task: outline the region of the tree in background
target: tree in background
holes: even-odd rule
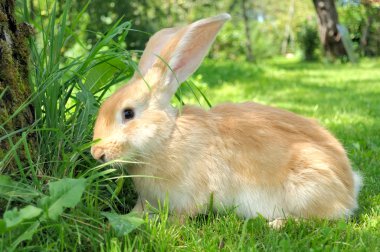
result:
[[[340,19],[347,27],[350,33],[351,38],[355,46],[356,51],[362,56],[367,56],[372,57],[380,55],[380,2],[377,2],[369,0],[360,1],[360,4],[356,1],[351,0],[351,1],[346,0],[344,1],[339,1],[339,6],[338,10]]]
[[[215,1],[211,0],[191,0],[187,1],[171,0],[164,1],[152,0],[131,1],[115,0],[91,0],[88,4],[88,0],[73,0],[73,10],[69,15],[73,15],[87,5],[87,10],[83,13],[80,24],[83,32],[76,34],[90,46],[94,45],[99,38],[119,19],[132,22],[132,27],[125,41],[126,47],[130,50],[142,50],[150,36],[161,28],[182,25],[204,17],[215,15],[224,12],[228,12],[233,16],[231,20],[222,31],[211,50],[211,56],[233,59],[239,58],[243,59],[266,58],[280,54],[283,42],[289,39],[290,45],[285,47],[287,52],[295,53],[294,40],[294,34],[300,23],[304,21],[306,17],[315,14],[311,1],[295,0],[291,3],[295,11],[289,15],[289,5],[288,1],[268,0],[257,1],[239,0]],[[38,13],[40,9],[47,1],[51,7],[53,0],[29,0],[30,10]],[[57,0],[57,10],[62,9],[64,0]],[[79,45],[74,45],[74,40],[66,44],[66,50]],[[60,11],[56,11],[59,17]],[[286,39],[283,37],[291,37]]]
[[[357,45],[355,49],[362,51],[362,55],[379,55],[379,29],[380,15],[378,6],[371,1],[345,0],[337,1],[336,10],[333,0],[315,0],[311,1],[297,0],[284,1],[272,0],[251,1],[245,0],[227,0],[223,1],[203,0],[190,0],[186,1],[174,0],[161,1],[155,0],[128,1],[120,0],[72,0],[73,6],[71,15],[75,16],[78,11],[88,4],[87,8],[83,14],[80,22],[81,30],[77,35],[85,44],[80,46],[74,39],[66,43],[63,53],[67,50],[74,54],[82,47],[90,48],[108,31],[117,20],[131,21],[132,28],[125,40],[125,46],[130,50],[143,50],[147,41],[152,34],[162,28],[182,25],[204,17],[215,15],[224,12],[229,12],[233,18],[226,25],[218,36],[210,54],[210,57],[246,60],[269,58],[277,55],[290,53],[295,54],[309,45],[302,45],[295,35],[309,27],[302,27],[309,25],[304,21],[310,18],[314,18],[317,14],[313,4],[321,5],[325,7],[318,9],[321,21],[320,38],[328,56],[333,57],[339,57],[346,54],[336,27],[339,15],[341,22],[348,28],[350,39],[357,39]],[[32,17],[34,10],[37,14],[40,8],[47,3],[53,6],[54,0],[28,0]],[[58,10],[62,9],[65,0],[57,0]],[[328,22],[335,21],[335,25]],[[58,17],[60,12],[56,11]]]
[[[14,14],[15,4],[15,0],[1,0],[0,3],[0,136],[5,136],[5,139],[0,139],[0,172],[6,166],[5,162],[9,161],[9,158],[5,159],[5,154],[15,145],[23,145],[24,143],[20,141],[21,134],[25,128],[34,123],[34,111],[31,105],[23,106],[30,96],[31,92],[28,80],[28,63],[29,57],[27,39],[33,32],[33,29],[26,23],[17,24]],[[16,163],[24,162],[27,154],[23,152],[19,152],[15,155]],[[33,146],[34,142],[33,139],[29,138],[28,143]],[[7,134],[17,131],[18,134],[12,136]]]
[[[334,0],[313,0],[313,3],[316,10],[318,16],[319,32],[321,43],[327,56],[333,58],[335,58],[348,55],[343,44],[342,39],[337,27],[339,23],[338,16],[335,5]]]
[[[96,32],[105,32],[117,20],[121,18],[133,22],[132,29],[128,35],[127,40],[127,45],[129,49],[135,49],[140,50],[144,49],[145,45],[151,34],[164,27],[170,27],[188,23],[201,18],[221,12],[225,6],[229,4],[230,0],[226,1],[219,1],[207,0],[199,1],[193,0],[187,1],[169,0],[165,1],[151,0],[128,1],[120,0],[111,0],[107,1],[101,0],[92,0],[87,9],[88,18],[87,29],[95,32],[87,34],[91,44],[95,43],[97,39]],[[88,0],[75,0],[73,3],[76,9],[82,9],[88,2]]]

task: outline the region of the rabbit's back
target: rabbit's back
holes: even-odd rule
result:
[[[338,174],[348,187],[352,181],[351,168],[344,149],[340,143],[326,130],[318,124],[315,120],[302,117],[291,112],[255,103],[243,103],[241,104],[225,104],[218,106],[209,111],[212,115],[212,120],[216,126],[218,134],[223,140],[223,145],[220,150],[227,152],[222,154],[225,158],[228,153],[231,155],[231,162],[234,163],[239,160],[244,163],[250,163],[251,165],[241,164],[241,172],[253,173],[251,179],[257,180],[257,183],[262,183],[267,184],[281,182],[285,179],[287,174],[295,169],[293,161],[304,155],[309,156],[309,162],[317,162],[315,154],[331,164],[331,169]],[[268,175],[270,179],[258,178],[256,174]],[[245,177],[251,177],[248,173]]]
[[[302,117],[290,112],[254,103],[245,103],[241,104],[223,104],[215,107],[208,112],[204,112],[198,109],[190,107],[185,109],[182,115],[184,122],[180,124],[199,132],[204,131],[195,138],[188,137],[188,141],[205,146],[204,153],[199,154],[204,163],[209,160],[208,176],[203,179],[214,181],[221,184],[212,187],[224,192],[215,195],[223,205],[237,205],[237,212],[246,217],[255,216],[258,212],[269,218],[277,218],[281,215],[312,216],[335,218],[349,213],[356,205],[354,189],[354,175],[344,149],[340,143],[326,130],[313,120]],[[187,147],[192,148],[192,144],[185,143]],[[202,150],[201,146],[193,150]],[[191,124],[195,121],[198,126]],[[193,118],[188,122],[186,118]]]

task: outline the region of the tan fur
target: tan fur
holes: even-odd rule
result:
[[[222,104],[207,111],[197,107],[187,106],[179,113],[171,106],[168,99],[178,86],[170,75],[172,70],[182,78],[190,74],[206,52],[214,37],[227,18],[222,16],[199,21],[187,27],[158,33],[154,37],[167,46],[159,46],[151,39],[139,65],[142,76],[135,76],[130,83],[119,90],[102,104],[94,131],[94,138],[102,140],[92,147],[92,155],[97,159],[103,156],[108,160],[124,158],[131,158],[141,163],[128,165],[128,172],[133,175],[147,175],[153,178],[141,177],[133,178],[140,198],[134,210],[143,211],[145,200],[154,205],[168,198],[171,211],[178,213],[192,215],[202,212],[208,207],[210,195],[214,195],[215,209],[236,207],[236,213],[247,218],[260,214],[270,219],[282,218],[286,216],[336,218],[350,214],[357,207],[355,187],[359,186],[359,176],[354,174],[342,145],[326,130],[313,120],[302,117],[286,111],[254,103],[232,104]],[[124,108],[133,108],[136,112],[135,118],[127,122],[120,120]],[[159,54],[168,62],[174,62],[171,70],[152,54]],[[186,39],[192,34],[196,34],[197,46],[191,47],[193,42]],[[202,52],[191,58],[198,51]]]

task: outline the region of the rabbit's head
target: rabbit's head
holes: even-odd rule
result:
[[[108,161],[132,156],[136,154],[149,155],[154,149],[159,148],[169,139],[174,127],[177,112],[171,105],[170,101],[180,84],[188,78],[199,66],[225,21],[231,17],[227,14],[222,14],[217,16],[200,20],[182,28],[169,28],[161,30],[152,36],[147,44],[134,75],[128,83],[113,94],[101,105],[94,129],[94,140],[101,139],[92,147],[91,152],[94,158],[103,161]]]

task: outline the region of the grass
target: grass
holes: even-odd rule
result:
[[[19,144],[28,147],[25,143],[28,132],[37,132],[40,144],[35,151],[37,158],[30,158],[27,166],[18,165],[18,169],[7,173],[18,183],[9,182],[0,176],[0,216],[5,212],[13,213],[13,222],[24,220],[19,226],[5,231],[3,219],[11,218],[4,215],[0,222],[0,251],[18,249],[26,250],[135,251],[161,251],[184,250],[188,251],[243,250],[302,250],[322,251],[326,250],[375,251],[380,249],[380,188],[379,184],[380,150],[380,60],[364,60],[358,65],[305,63],[294,60],[275,59],[257,64],[219,60],[207,60],[194,75],[192,86],[183,86],[180,93],[185,103],[199,103],[207,109],[208,105],[202,93],[215,105],[227,101],[237,102],[254,101],[287,109],[303,115],[316,118],[342,141],[355,169],[361,171],[365,180],[359,201],[360,207],[355,215],[348,221],[307,220],[299,222],[290,221],[282,230],[270,230],[265,219],[259,217],[251,220],[240,219],[231,211],[186,220],[185,224],[169,219],[165,206],[158,210],[158,215],[149,220],[127,235],[120,235],[120,231],[110,226],[109,212],[126,214],[135,203],[130,181],[123,170],[97,165],[89,154],[94,116],[101,100],[106,96],[108,91],[128,76],[133,65],[129,53],[119,46],[129,31],[130,22],[120,22],[105,34],[100,34],[100,41],[90,49],[74,35],[80,16],[67,22],[70,4],[67,0],[63,14],[59,17],[51,15],[34,23],[36,29],[44,31],[38,41],[30,40],[33,68],[30,78],[35,92],[25,106],[32,102],[36,108],[36,125],[26,130]],[[49,212],[42,207],[52,208],[48,202],[55,198],[50,187],[64,188],[65,184],[79,182],[83,197],[61,204],[62,209],[54,209],[56,220],[39,212]],[[73,58],[63,57],[62,52],[65,45],[72,43],[83,44],[82,52]],[[19,155],[16,146],[7,154],[7,160],[0,160],[0,170],[3,175],[7,164]],[[33,205],[34,215],[13,209]],[[11,192],[2,186],[5,182],[12,185]],[[117,215],[115,220],[123,223],[124,216]],[[1,136],[0,140],[6,140],[14,133],[10,132],[8,136]],[[139,225],[132,225],[125,229],[133,229]],[[54,13],[54,6],[49,9]],[[72,180],[63,178],[77,178]]]

